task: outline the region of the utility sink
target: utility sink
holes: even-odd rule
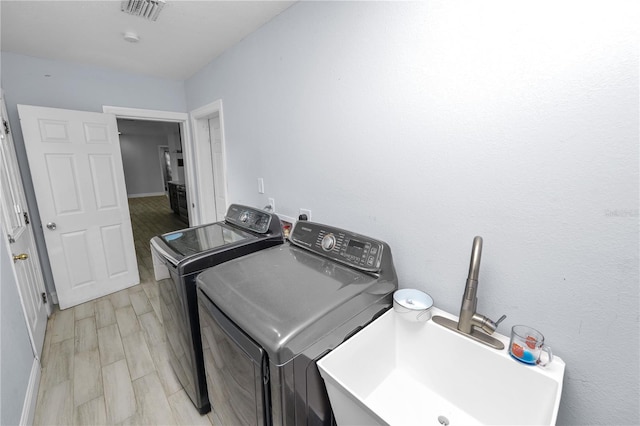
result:
[[[496,350],[430,321],[424,322],[409,322],[394,311],[390,310],[320,360],[318,366],[326,384],[330,400],[338,425],[468,425],[483,424],[528,425],[555,424],[561,395],[565,363],[557,355],[547,367],[530,366],[513,359],[507,351],[509,339],[497,333],[492,335],[505,343],[505,350]],[[433,314],[457,320],[455,316],[433,307]]]

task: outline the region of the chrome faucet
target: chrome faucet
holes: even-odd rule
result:
[[[482,250],[482,237],[476,236],[473,241],[469,271],[461,305],[460,313],[458,322],[439,316],[434,316],[433,320],[437,323],[460,333],[480,342],[488,345],[497,349],[504,349],[504,344],[500,341],[490,336],[497,328],[498,324],[506,318],[506,314],[495,322],[487,317],[476,312],[478,279]]]

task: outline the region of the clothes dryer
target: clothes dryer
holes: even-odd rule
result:
[[[392,295],[398,285],[390,248],[385,242],[334,227],[299,220],[291,233],[289,243],[263,250],[209,269],[197,277],[200,323],[204,345],[204,361],[213,409],[224,424],[261,425],[329,425],[333,422],[331,410],[325,387],[316,365],[316,361],[388,309],[392,303]]]

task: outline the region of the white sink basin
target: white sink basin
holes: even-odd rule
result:
[[[507,351],[509,339],[497,333],[492,335],[505,343],[505,350],[496,350],[445,328],[433,322],[409,322],[391,310],[378,319],[320,360],[318,366],[327,386],[330,400],[338,425],[412,425],[439,425],[448,422],[451,426],[481,424],[530,425],[555,424],[561,395],[565,363],[555,355],[553,362],[544,368],[522,364],[511,357]],[[457,318],[434,307],[432,313],[453,319]]]

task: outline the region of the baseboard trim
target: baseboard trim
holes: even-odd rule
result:
[[[20,425],[32,425],[34,421],[37,398],[41,374],[41,366],[39,360],[34,357],[31,372],[23,406],[22,413],[20,421]]]
[[[164,192],[155,192],[153,193],[148,193],[132,194],[128,194],[127,197],[130,198],[137,198],[148,197],[166,195],[166,193]]]

